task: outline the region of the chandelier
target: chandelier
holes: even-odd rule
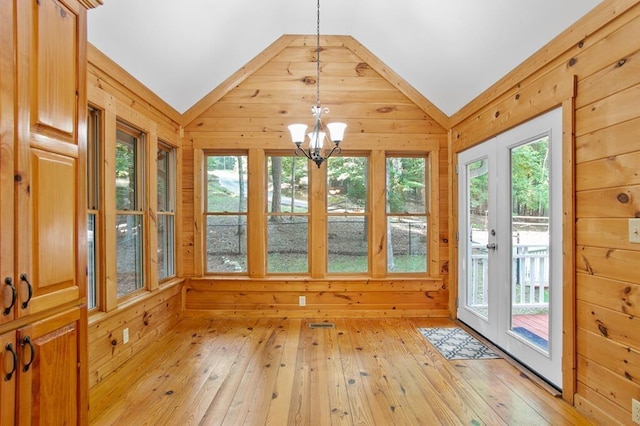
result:
[[[314,118],[313,130],[309,133],[305,134],[308,127],[306,124],[292,124],[288,126],[293,141],[296,146],[295,154],[303,153],[310,160],[314,162],[318,167],[335,152],[339,153],[341,151],[340,144],[343,139],[345,130],[347,126],[345,123],[337,122],[327,123],[326,128],[322,122],[321,113],[329,113],[329,109],[321,107],[320,96],[320,0],[317,0],[317,7],[316,69],[316,105],[311,107],[311,111]],[[302,145],[305,140],[305,136],[308,137],[308,145],[305,149]],[[325,143],[326,138],[329,138],[329,142]]]

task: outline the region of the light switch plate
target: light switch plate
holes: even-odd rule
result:
[[[633,218],[629,219],[629,242],[634,243],[640,243],[640,218]]]
[[[637,399],[632,399],[632,421],[637,424],[640,424],[640,401],[636,400]]]
[[[306,296],[299,296],[299,306],[302,307],[306,306]]]

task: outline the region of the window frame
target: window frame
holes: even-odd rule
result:
[[[249,229],[251,205],[249,194],[249,188],[252,184],[252,179],[249,170],[250,157],[248,152],[240,150],[236,151],[208,151],[203,154],[203,183],[202,228],[203,232],[202,239],[202,270],[204,275],[214,276],[216,275],[241,276],[249,276],[251,267],[249,258],[250,254]],[[246,270],[234,271],[209,271],[208,266],[207,244],[208,240],[207,235],[208,231],[207,227],[209,217],[217,217],[229,216],[244,216],[246,231],[244,236],[245,240],[245,258]],[[209,210],[208,171],[208,157],[244,157],[246,165],[245,173],[247,176],[246,197],[245,199],[246,207],[244,211],[223,211],[217,212]]]
[[[371,192],[372,170],[371,172],[372,162],[371,157],[369,153],[358,151],[344,152],[338,157],[328,159],[323,166],[325,169],[325,176],[324,219],[327,228],[324,237],[326,241],[325,252],[325,260],[324,271],[326,275],[331,277],[340,276],[370,276],[372,272],[372,239],[371,235],[372,225],[372,201]],[[329,195],[326,189],[328,189],[328,169],[329,163],[332,159],[345,158],[350,158],[355,157],[365,158],[367,162],[366,197],[364,212],[351,212],[333,213],[328,210],[329,204],[328,199]],[[362,272],[340,272],[336,271],[332,272],[329,271],[329,240],[331,231],[330,222],[330,217],[363,217],[366,224],[367,242],[367,270]]]
[[[161,266],[158,258],[158,282],[163,283],[176,277],[177,271],[176,259],[177,249],[176,217],[177,179],[177,152],[176,148],[166,142],[159,139],[157,143],[157,152],[162,151],[166,153],[166,168],[165,173],[166,177],[165,181],[168,187],[165,195],[167,199],[167,210],[162,210],[158,202],[156,214],[158,218],[162,217],[171,218],[172,223],[171,230],[171,268],[172,273],[162,277],[160,270]],[[156,227],[158,247],[160,250],[161,242],[159,235],[159,219]],[[160,181],[158,170],[158,162],[156,160],[156,189]]]
[[[278,151],[269,151],[265,153],[264,171],[265,177],[265,185],[269,184],[268,162],[269,158],[278,157],[284,157],[297,158],[301,161],[307,162],[307,206],[306,212],[290,212],[272,212],[269,205],[267,188],[265,186],[265,196],[264,223],[265,243],[264,260],[266,276],[294,276],[302,274],[307,276],[310,272],[311,264],[310,254],[311,250],[311,211],[312,203],[310,194],[312,174],[311,171],[313,164],[309,163],[307,158],[298,156],[290,151],[286,152]],[[307,270],[294,272],[273,272],[269,271],[269,235],[268,233],[269,221],[272,216],[289,216],[306,217],[307,231],[306,240],[307,238],[307,248],[306,252],[307,258]]]
[[[134,216],[139,217],[141,231],[140,244],[140,275],[141,287],[124,294],[118,295],[119,284],[120,284],[118,277],[119,272],[117,264],[117,253],[118,247],[116,238],[115,248],[116,250],[115,256],[116,296],[118,303],[128,300],[140,294],[149,290],[148,251],[148,237],[147,212],[146,212],[148,188],[146,175],[147,171],[146,163],[149,134],[144,131],[125,122],[117,118],[115,128],[115,138],[113,147],[115,151],[118,141],[118,131],[135,139],[135,177],[136,185],[134,197],[135,201],[134,209],[118,210],[116,199],[116,193],[114,193],[114,206],[116,225],[116,229],[118,216]],[[115,161],[114,164],[114,178],[117,179],[115,175]]]
[[[432,244],[430,244],[432,231],[433,230],[431,209],[434,190],[432,182],[433,180],[431,166],[431,159],[432,155],[430,152],[420,153],[401,153],[389,151],[385,153],[385,204],[384,208],[385,214],[385,222],[388,226],[390,217],[424,217],[426,228],[426,239],[425,243],[426,255],[426,270],[418,272],[406,271],[388,271],[388,263],[385,264],[386,276],[393,276],[432,275],[430,263],[432,248]],[[387,160],[390,158],[420,158],[424,159],[424,213],[408,212],[395,212],[387,210],[387,200],[388,188],[386,184],[387,176],[388,172],[387,167]],[[389,244],[387,244],[386,251],[386,260],[389,255],[388,250]],[[386,234],[390,236],[388,228]]]
[[[369,199],[368,256],[369,267],[367,273],[327,273],[327,259],[326,166],[316,167],[311,162],[309,169],[309,273],[287,273],[267,272],[267,198],[265,194],[267,187],[267,155],[289,156],[293,151],[278,147],[272,148],[239,143],[241,148],[227,146],[216,149],[209,147],[196,148],[194,154],[196,179],[195,188],[196,229],[200,229],[195,236],[196,259],[200,259],[195,266],[195,275],[234,279],[267,279],[312,280],[339,279],[343,276],[345,280],[422,279],[438,279],[442,277],[440,229],[441,216],[433,213],[433,206],[440,210],[439,199],[441,187],[439,173],[439,142],[434,140],[423,144],[413,143],[399,149],[396,143],[389,142],[375,149],[343,150],[338,156],[368,156],[368,195]],[[243,275],[205,272],[206,252],[205,242],[206,222],[205,212],[206,194],[206,160],[208,156],[228,155],[242,153],[248,156],[247,162],[248,188],[253,189],[247,193],[247,270]],[[427,272],[405,272],[387,273],[386,232],[386,156],[413,157],[425,157],[425,200],[427,212]],[[263,188],[260,192],[254,188]]]
[[[103,269],[100,261],[103,257],[103,236],[101,228],[103,211],[102,204],[103,191],[101,191],[101,183],[103,179],[102,167],[103,157],[102,153],[104,129],[104,111],[89,104],[87,118],[87,149],[86,153],[87,161],[86,171],[87,175],[87,227],[90,222],[89,217],[93,217],[93,227],[91,239],[87,241],[87,306],[89,311],[100,310],[103,299],[102,273]]]

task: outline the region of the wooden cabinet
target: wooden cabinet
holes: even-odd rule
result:
[[[78,299],[84,295],[82,266],[77,262],[85,257],[77,250],[83,248],[86,237],[78,232],[83,228],[85,211],[81,193],[84,169],[84,132],[81,126],[86,126],[86,9],[76,0],[24,0],[14,2],[17,20],[16,24],[17,74],[15,95],[18,99],[16,115],[17,132],[15,153],[17,158],[14,179],[16,190],[16,283],[19,299],[15,310],[18,317],[34,314]]]
[[[78,370],[87,363],[81,349],[83,322],[86,321],[86,307],[68,310],[0,336],[3,350],[2,367],[2,382],[0,390],[2,414],[0,418],[0,425],[61,424],[69,425],[78,424],[87,424],[88,406],[80,407],[79,404],[86,404],[84,376]]]
[[[0,343],[3,354],[0,360],[0,424],[86,424],[88,417],[87,319],[85,302],[86,272],[86,203],[84,194],[86,129],[86,8],[91,0],[0,0]]]
[[[0,342],[2,353],[0,357],[0,426],[13,426],[15,423],[15,405],[17,390],[16,385],[17,381],[16,376],[19,366],[18,350],[17,346],[16,331],[12,331],[7,333],[0,335]]]

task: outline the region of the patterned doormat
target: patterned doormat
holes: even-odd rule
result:
[[[458,327],[437,328],[419,328],[418,331],[443,354],[446,359],[451,360],[492,359],[500,358],[500,356],[462,329]]]

